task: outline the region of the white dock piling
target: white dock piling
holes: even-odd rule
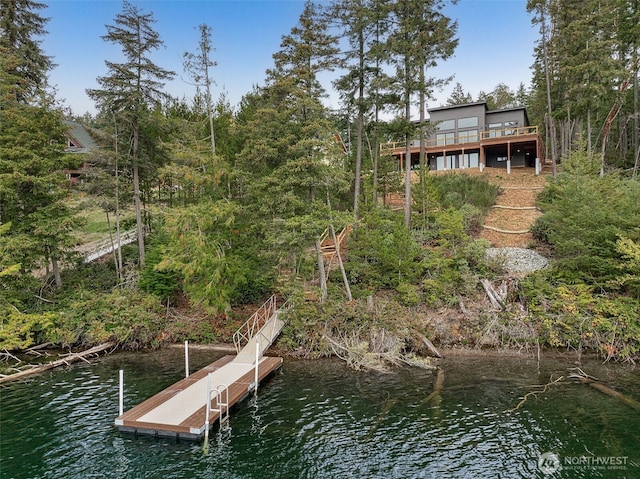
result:
[[[189,376],[189,360],[188,345],[188,341],[185,341],[185,377],[188,378]]]
[[[255,390],[254,388],[255,395],[257,395],[258,385],[258,380],[259,376],[258,373],[258,369],[260,354],[260,345],[259,341],[256,342],[255,363],[254,384]]]
[[[123,409],[123,395],[124,391],[123,376],[123,370],[119,370],[119,416],[122,416],[124,412]]]

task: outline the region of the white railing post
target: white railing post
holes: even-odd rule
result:
[[[209,436],[209,422],[211,402],[211,396],[210,398],[211,390],[211,372],[207,376],[207,387],[205,407],[205,437],[204,439],[205,443],[205,447],[207,447]]]
[[[119,370],[119,416],[122,416],[124,411],[123,410],[123,404],[124,388],[123,369]]]
[[[185,340],[184,346],[185,348],[185,377],[188,378],[189,376],[189,358],[188,341]]]
[[[260,352],[260,344],[258,340],[256,343],[255,359],[254,380],[254,391],[255,395],[257,395],[258,385],[258,381],[259,373],[258,369]]]

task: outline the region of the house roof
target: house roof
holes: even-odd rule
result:
[[[64,122],[67,127],[66,135],[74,146],[67,148],[67,151],[73,153],[87,153],[99,146],[84,126],[76,122],[68,120],[64,120]]]
[[[486,111],[487,110],[488,110],[486,101],[479,101],[477,102],[467,103],[463,104],[449,105],[430,108],[427,110],[428,112],[437,111],[448,110],[458,108],[462,108],[472,106],[484,105]]]

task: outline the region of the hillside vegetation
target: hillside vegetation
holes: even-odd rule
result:
[[[265,79],[233,107],[223,95],[213,100],[211,28],[203,23],[195,53],[185,53],[185,73],[198,87],[194,98],[173,98],[164,91],[164,82],[177,74],[154,63],[154,53],[163,46],[153,15],[126,1],[102,38],[122,52],[106,64],[106,72],[88,92],[99,113],[79,118],[100,146],[82,156],[65,151],[65,114],[46,80],[54,62],[40,49],[47,19],[38,12],[46,6],[37,2],[8,0],[0,13],[0,350],[17,351],[44,344],[62,347],[84,347],[111,340],[128,349],[151,348],[186,339],[206,343],[226,341],[262,300],[275,292],[294,304],[278,346],[285,353],[303,355],[340,354],[364,365],[413,360],[432,342],[440,346],[531,350],[546,347],[595,352],[606,359],[634,362],[640,355],[640,210],[638,117],[638,12],[617,1],[583,2],[577,10],[567,2],[527,2],[542,30],[530,93],[522,86],[516,95],[503,84],[481,98],[492,110],[525,104],[549,141],[549,155],[555,173],[536,200],[539,211],[525,243],[551,259],[549,268],[524,276],[510,274],[498,260],[487,260],[488,234],[481,228],[502,189],[482,174],[429,174],[428,169],[399,171],[398,158],[383,154],[382,142],[411,141],[438,126],[421,119],[434,90],[449,81],[429,76],[432,68],[455,53],[457,24],[445,15],[443,1],[305,3],[298,25],[286,34]],[[324,231],[352,229],[344,248],[344,276],[336,269],[323,276],[320,239]],[[81,245],[135,230],[138,241],[94,263],[83,262]],[[330,70],[339,73],[333,85],[343,107],[338,113],[325,106],[327,91],[319,79]],[[597,41],[598,62],[568,54],[577,46]],[[72,185],[63,172],[86,165],[78,185]],[[452,105],[474,100],[459,89]],[[584,7],[593,21],[578,24]],[[591,65],[607,66],[606,73],[589,71]],[[550,34],[545,27],[550,16],[555,25]],[[401,212],[391,199],[402,199]],[[603,45],[601,31],[610,32]]]

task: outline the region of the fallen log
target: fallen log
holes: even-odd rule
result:
[[[575,368],[575,372],[568,376],[569,378],[574,379],[616,399],[626,404],[636,410],[640,412],[640,402],[608,387],[600,382],[595,378],[586,374],[580,368]]]
[[[443,358],[443,356],[428,338],[419,332],[414,330],[414,332],[417,336],[422,342],[429,352],[431,356],[438,358]]]
[[[79,360],[86,360],[87,357],[97,354],[106,350],[114,348],[116,344],[113,342],[108,342],[78,353],[73,353],[61,359],[46,363],[41,364],[33,367],[10,375],[0,376],[0,383],[8,382],[20,379],[62,366],[68,365]]]
[[[496,291],[488,280],[483,278],[480,281],[486,293],[488,298],[494,309],[501,310],[503,309],[503,305],[504,297]]]

